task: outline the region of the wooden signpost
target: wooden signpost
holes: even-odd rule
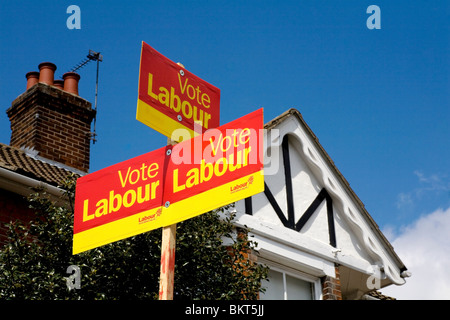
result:
[[[260,109],[219,127],[220,90],[187,71],[184,67],[171,61],[143,42],[141,58],[137,119],[173,139],[169,139],[167,146],[97,171],[79,178],[76,185],[73,245],[73,255],[88,250],[158,228],[162,228],[159,300],[174,299],[174,273],[177,223],[264,191],[263,156],[263,111]],[[172,132],[179,129],[185,130],[184,139],[179,139],[180,135],[172,137]]]
[[[175,260],[176,238],[176,224],[172,224],[172,225],[162,228],[161,260],[160,278],[159,295],[159,300],[172,300],[174,291],[174,282]]]
[[[175,257],[176,249],[176,224],[173,224],[162,228],[161,256],[160,276],[159,291],[159,300],[173,300],[174,288]],[[168,137],[168,145],[175,145],[176,143]]]

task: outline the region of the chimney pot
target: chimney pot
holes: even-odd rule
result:
[[[78,95],[78,83],[80,79],[80,75],[78,73],[72,72],[68,72],[63,75],[64,83],[64,91]]]
[[[27,90],[39,82],[39,79],[40,73],[35,71],[31,71],[26,74],[27,84],[26,90]]]
[[[62,90],[64,89],[64,80],[58,79],[59,80],[54,80],[54,81],[53,85],[58,88]]]
[[[43,62],[39,64],[39,68],[40,72],[39,82],[45,83],[49,85],[53,85],[54,79],[54,73],[57,68],[56,65],[50,62]]]

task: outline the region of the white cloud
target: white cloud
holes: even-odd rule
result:
[[[399,195],[398,193],[396,205],[398,209],[401,209],[406,207],[410,208],[413,204],[413,202],[412,197],[410,193],[400,193]]]
[[[439,209],[427,215],[421,217],[410,225],[401,229],[400,233],[391,242],[395,250],[408,269],[412,274],[411,278],[406,278],[406,284],[399,286],[392,285],[381,290],[383,294],[395,297],[398,299],[418,299],[422,300],[429,299],[450,299],[450,207],[445,210]]]
[[[447,176],[444,174],[433,174],[429,176],[425,176],[421,171],[415,169],[414,173],[418,178],[420,183],[424,184],[423,190],[436,191],[447,191],[449,190],[449,186],[447,181],[446,180]]]
[[[418,179],[418,186],[415,188],[407,192],[402,192],[397,195],[397,199],[396,203],[397,209],[408,211],[414,210],[417,203],[431,196],[441,196],[447,194],[450,190],[450,181],[447,173],[440,173],[428,175],[428,176],[416,169],[413,173]]]

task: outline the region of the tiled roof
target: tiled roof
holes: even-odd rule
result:
[[[379,291],[375,290],[368,293],[366,294],[374,298],[381,300],[395,300],[397,299],[389,296],[384,295]]]
[[[0,143],[0,167],[37,180],[56,186],[60,185],[63,180],[70,174],[73,172],[53,164],[48,163],[42,160],[40,160],[28,154],[23,150]]]

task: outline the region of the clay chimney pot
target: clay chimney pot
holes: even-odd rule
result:
[[[64,80],[57,79],[59,80],[54,80],[54,81],[53,85],[58,88],[62,90],[64,89]]]
[[[26,90],[27,90],[39,82],[39,76],[40,76],[39,72],[33,71],[26,73],[27,85]]]
[[[54,79],[54,73],[57,68],[56,65],[50,62],[43,62],[39,64],[39,68],[40,72],[39,82],[45,83],[49,85],[53,85]]]
[[[80,79],[80,75],[78,73],[72,72],[68,72],[63,75],[64,83],[64,91],[78,95],[78,83]]]

